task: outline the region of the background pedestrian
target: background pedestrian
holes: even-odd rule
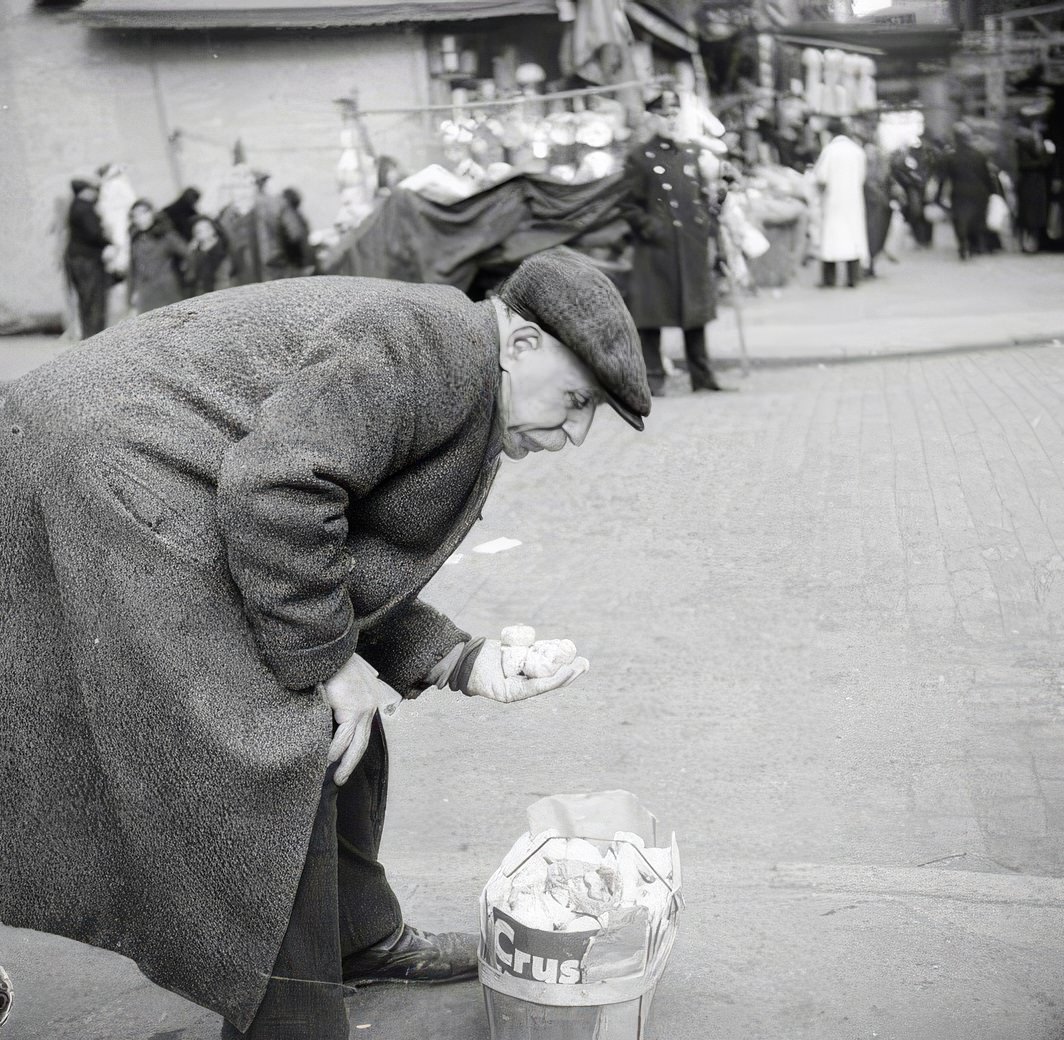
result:
[[[71,181],[71,188],[74,196],[68,212],[68,237],[64,257],[66,273],[77,298],[80,338],[86,339],[102,331],[106,323],[106,308],[107,294],[111,281],[105,267],[105,253],[112,248],[96,208],[98,193],[98,182],[92,178],[77,178]]]
[[[1044,128],[1037,119],[1030,119],[1016,132],[1017,179],[1016,188],[1016,225],[1022,251],[1026,253],[1037,253],[1041,248],[1045,239],[1049,210],[1049,176],[1054,156],[1047,148],[1043,134]]]
[[[309,242],[310,232],[309,222],[301,209],[302,197],[296,188],[288,187],[281,192],[282,206],[279,216],[281,241],[290,272],[294,276],[312,274],[314,270],[314,254]]]
[[[197,296],[228,287],[230,277],[227,245],[219,228],[211,218],[201,214],[191,225],[192,239],[189,246],[185,264],[185,282],[188,296]]]
[[[826,126],[831,139],[822,151],[814,167],[814,178],[821,192],[819,252],[822,268],[821,287],[833,287],[836,283],[836,264],[843,261],[846,265],[848,287],[856,287],[861,264],[870,264],[864,192],[867,168],[866,156],[861,146],[848,135],[847,128],[841,119],[833,117]]]
[[[177,233],[166,216],[156,212],[150,201],[142,198],[135,202],[131,211],[131,227],[129,293],[131,305],[138,314],[177,302],[184,297],[183,268],[188,249],[185,242]]]
[[[986,250],[986,215],[989,199],[994,190],[994,184],[987,159],[974,145],[971,128],[962,120],[953,125],[954,146],[944,159],[938,200],[942,205],[948,194],[951,218],[956,238],[958,253],[962,261]]]

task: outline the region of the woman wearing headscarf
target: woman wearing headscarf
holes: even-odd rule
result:
[[[198,296],[228,287],[230,280],[230,268],[227,243],[217,224],[209,217],[201,215],[192,223],[192,236],[185,264],[185,281],[188,297]]]
[[[140,198],[131,207],[131,230],[129,288],[131,306],[140,314],[184,299],[183,268],[189,248],[166,216],[156,212],[150,201]]]

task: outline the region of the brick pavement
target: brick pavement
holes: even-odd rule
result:
[[[739,394],[661,400],[644,438],[593,436],[579,454],[508,469],[476,540],[505,534],[523,540],[522,548],[499,559],[467,556],[429,588],[474,631],[522,618],[575,636],[594,662],[586,689],[524,707],[515,719],[452,701],[419,703],[394,738],[395,754],[408,779],[394,794],[387,853],[402,867],[407,907],[435,926],[455,922],[482,877],[501,856],[500,813],[484,811],[485,787],[519,827],[521,807],[542,792],[573,786],[633,786],[679,830],[689,898],[684,937],[662,986],[653,1035],[739,1037],[895,1036],[1056,1038],[1064,1026],[1064,823],[1059,776],[1064,759],[1059,568],[1064,513],[1056,507],[1064,455],[1064,349],[1046,348],[754,374]],[[429,997],[395,1023],[389,998],[359,996],[361,1018],[389,1036],[409,1036],[431,1010]],[[447,805],[425,802],[417,779],[438,770],[438,747],[465,747],[473,739],[482,754],[439,785]],[[458,1035],[484,1036],[475,993],[450,1007]],[[410,837],[436,833],[441,839],[418,867]],[[874,883],[867,871],[887,871],[890,883]],[[538,736],[520,745],[523,724]]]
[[[394,771],[385,854],[412,921],[430,927],[471,926],[478,889],[520,828],[525,805],[550,790],[623,786],[636,790],[679,834],[688,899],[681,939],[659,991],[650,1034],[661,1038],[866,1037],[1055,1040],[1064,1030],[1064,672],[1059,645],[1064,611],[1064,348],[1047,347],[755,372],[734,395],[683,395],[658,400],[646,434],[637,437],[606,413],[582,449],[507,466],[460,563],[442,570],[427,594],[474,632],[525,619],[549,635],[571,634],[592,659],[592,673],[566,693],[504,709],[441,693],[407,705],[390,731]],[[210,1016],[154,989],[119,960],[90,951],[75,957],[61,940],[0,933],[0,961],[18,970],[22,1040],[64,1040],[67,1036],[207,1038],[216,1028]],[[487,1033],[476,985],[418,995],[389,989],[359,992],[350,1003],[358,1036],[483,1038]],[[521,539],[520,548],[495,556],[474,555],[469,547],[500,535]]]

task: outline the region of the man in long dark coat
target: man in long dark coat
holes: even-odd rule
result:
[[[986,248],[986,214],[990,196],[994,191],[994,183],[986,156],[973,145],[971,128],[964,121],[954,124],[954,147],[943,162],[939,201],[948,193],[950,213],[960,259],[966,260],[975,254],[984,252]]]
[[[683,330],[685,354],[693,391],[721,389],[710,367],[704,326],[717,316],[710,248],[715,229],[706,186],[700,170],[698,148],[677,140],[680,100],[674,91],[665,90],[648,104],[653,133],[651,137],[631,150],[625,164],[625,194],[621,209],[633,232],[633,253],[627,302],[639,332],[651,391],[656,396],[664,393],[665,375],[661,350],[661,328],[678,327]]]
[[[113,249],[96,208],[98,185],[96,181],[80,178],[70,181],[74,197],[68,211],[68,236],[64,259],[67,276],[78,300],[78,312],[81,338],[86,339],[103,330],[106,325],[107,295],[111,282],[105,267],[105,253],[109,248]]]
[[[0,818],[5,822],[0,921],[67,936],[128,955],[152,980],[224,1015],[224,1035],[268,1040],[347,1040],[343,980],[448,980],[476,973],[473,937],[426,935],[406,926],[377,856],[385,805],[386,753],[378,709],[435,684],[506,702],[565,686],[588,667],[581,657],[541,680],[505,676],[498,641],[473,640],[417,596],[478,518],[503,452],[514,458],[584,441],[597,403],[606,401],[638,429],[651,404],[636,332],[615,288],[592,264],[564,249],[527,259],[493,299],[475,304],[455,288],[350,278],[293,279],[190,299],[122,324],[4,388],[0,396],[0,596]]]

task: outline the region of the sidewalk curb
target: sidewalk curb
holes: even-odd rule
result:
[[[1064,332],[992,341],[979,344],[957,344],[923,348],[886,348],[875,352],[769,357],[750,356],[747,361],[751,369],[776,369],[914,359],[986,352],[995,352],[1036,347],[1064,346]],[[713,367],[721,369],[740,369],[745,366],[742,356],[718,356],[712,358]]]
[[[750,891],[803,893],[807,896],[829,896],[837,894],[860,894],[894,899],[915,898],[964,903],[1036,907],[1064,912],[1064,878],[1006,872],[1002,873],[943,867],[933,864],[918,867],[851,864],[825,864],[796,862],[766,863],[720,861],[706,871],[704,881],[718,893]],[[960,855],[942,860],[960,859]]]

